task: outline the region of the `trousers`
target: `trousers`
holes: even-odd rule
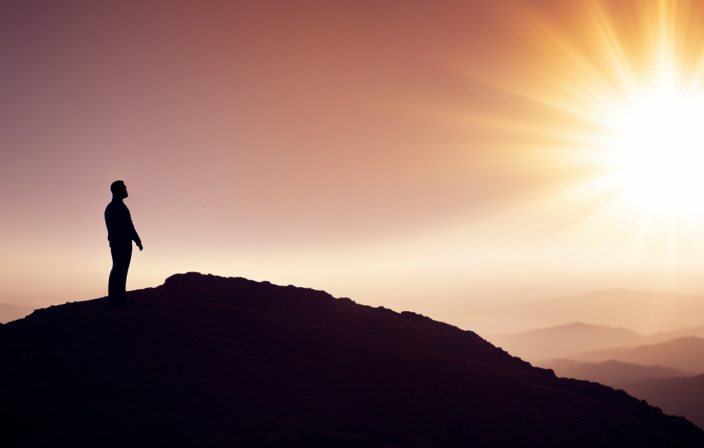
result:
[[[111,254],[113,263],[109,278],[108,291],[108,296],[111,301],[126,300],[126,282],[132,254],[132,241],[128,242],[110,242]]]

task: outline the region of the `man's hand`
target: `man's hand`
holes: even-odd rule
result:
[[[141,244],[139,244],[137,245],[140,251],[144,250],[143,249],[143,245]]]

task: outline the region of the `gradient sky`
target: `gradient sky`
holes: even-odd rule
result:
[[[623,162],[613,162],[614,112],[646,95],[658,73],[670,73],[689,98],[701,99],[704,7],[697,2],[536,0],[452,1],[139,1],[2,1],[0,9],[0,301],[38,306],[105,296],[110,259],[103,216],[112,180],[124,179],[131,196],[126,200],[145,250],[134,254],[127,289],[155,286],[174,273],[192,271],[311,287],[366,303],[416,311],[466,327],[473,325],[471,310],[496,301],[526,300],[617,287],[704,293],[704,222],[699,192],[680,203],[677,211],[643,207],[622,183]]]

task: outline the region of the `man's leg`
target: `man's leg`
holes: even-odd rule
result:
[[[113,266],[109,278],[109,283],[108,287],[109,293],[109,300],[112,302],[126,301],[126,281],[132,254],[132,241],[127,244],[123,243],[111,243],[111,253],[113,262]]]

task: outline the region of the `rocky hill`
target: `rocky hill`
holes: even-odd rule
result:
[[[0,412],[3,416],[0,446],[72,447],[105,446],[417,447],[515,446],[532,447],[704,447],[704,432],[683,418],[670,416],[622,392],[594,383],[555,377],[552,371],[537,368],[495,347],[477,335],[417,314],[359,305],[348,299],[337,299],[322,291],[191,273],[172,276],[161,286],[130,293],[137,305],[109,306],[104,299],[70,303],[40,310],[23,319],[0,326]]]

